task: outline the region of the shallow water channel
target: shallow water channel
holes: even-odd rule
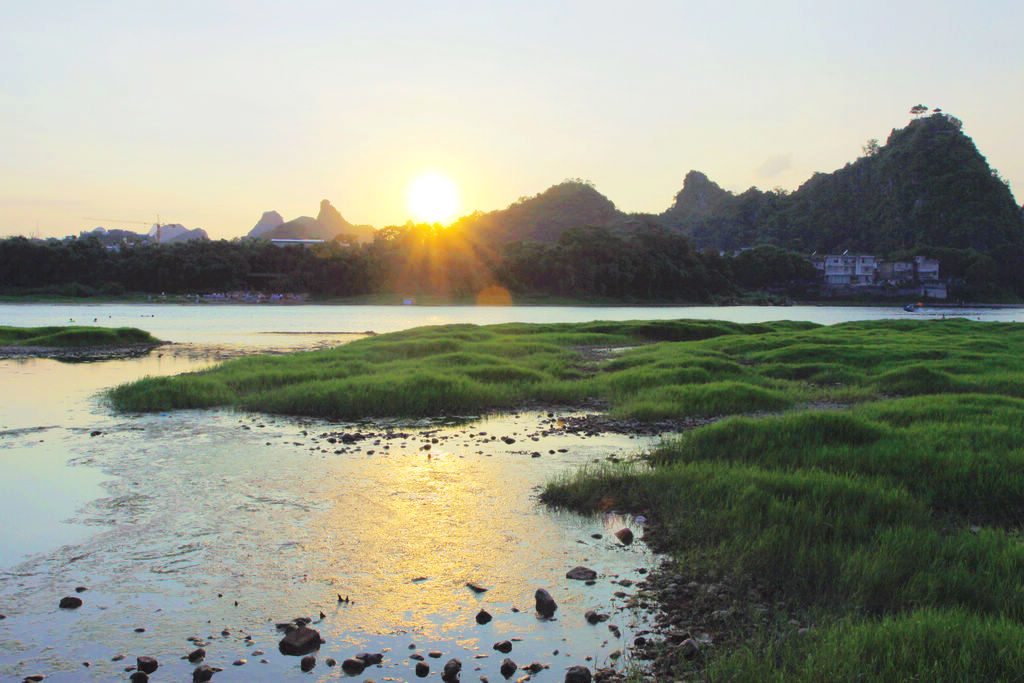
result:
[[[523,413],[452,425],[434,423],[338,424],[218,410],[139,415],[113,414],[98,397],[102,389],[145,374],[173,374],[210,365],[238,350],[181,345],[159,349],[142,358],[73,364],[41,359],[0,361],[6,408],[0,420],[0,639],[0,677],[14,679],[39,673],[54,681],[126,680],[137,655],[154,656],[161,664],[153,680],[191,680],[192,665],[180,657],[195,648],[190,636],[206,641],[206,663],[223,668],[213,681],[346,678],[340,667],[326,667],[327,656],[340,661],[362,651],[385,653],[382,666],[369,668],[354,680],[415,680],[413,654],[444,653],[440,659],[427,658],[433,681],[451,656],[463,661],[463,681],[503,680],[497,669],[507,655],[522,667],[536,661],[549,666],[531,680],[560,682],[570,664],[608,665],[621,650],[620,667],[645,616],[625,608],[614,592],[634,593],[616,581],[639,580],[655,560],[640,541],[623,548],[612,534],[623,525],[641,531],[635,519],[610,516],[590,519],[546,509],[536,501],[537,487],[550,477],[584,463],[637,452],[648,442],[623,436],[536,435],[552,422],[545,413]],[[275,622],[309,616],[326,641],[312,674],[300,673],[298,658],[278,654]],[[533,608],[533,592],[546,587],[560,605],[554,620],[538,620]],[[599,576],[593,586],[564,578],[576,564],[597,569]],[[611,614],[609,622],[588,626],[583,615],[588,608]],[[85,603],[75,611],[57,608],[65,595],[78,595]],[[511,654],[495,652],[493,642],[514,640]],[[479,626],[474,619],[480,608],[490,612],[494,621]],[[490,589],[479,595],[465,586],[470,580]],[[347,445],[342,434],[370,435]]]

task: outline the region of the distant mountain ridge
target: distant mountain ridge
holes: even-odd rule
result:
[[[614,204],[587,182],[578,180],[567,180],[529,198],[522,198],[507,208],[486,213],[478,212],[459,219],[453,226],[479,241],[494,244],[503,244],[514,241],[528,239],[543,242],[555,242],[566,229],[582,226],[596,226],[607,227],[622,224],[628,219],[627,215],[617,210]]]
[[[848,250],[882,253],[927,248],[972,249],[990,254],[1007,246],[1024,246],[1024,217],[1006,184],[997,177],[970,138],[962,132],[960,121],[946,114],[937,114],[912,121],[906,128],[893,130],[884,146],[872,148],[866,155],[831,173],[817,173],[791,194],[760,191],[753,187],[737,196],[719,187],[700,172],[690,171],[672,206],[659,216],[665,224],[691,237],[699,248],[734,249],[766,243],[802,252]]]
[[[350,238],[359,241],[372,241],[375,230],[370,226],[354,225],[345,220],[340,213],[328,200],[321,200],[318,217],[302,216],[286,222],[282,220],[280,214],[275,211],[265,212],[258,223],[250,230],[247,236],[268,239],[318,239],[330,241],[340,238]]]
[[[275,229],[284,223],[283,217],[276,211],[265,211],[259,220],[246,236],[249,237],[259,237]]]
[[[162,244],[191,241],[194,240],[209,240],[208,234],[202,228],[188,229],[180,224],[166,224],[162,225],[154,224],[146,235],[152,240],[157,241]]]

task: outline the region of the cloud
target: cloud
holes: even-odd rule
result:
[[[772,178],[777,176],[788,170],[792,167],[792,155],[788,153],[771,156],[755,169],[756,175],[760,178]]]

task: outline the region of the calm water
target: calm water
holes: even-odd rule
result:
[[[221,411],[192,411],[145,416],[113,414],[101,401],[101,390],[141,376],[173,374],[206,367],[225,357],[254,350],[307,348],[343,342],[364,331],[384,332],[422,324],[712,317],[742,321],[801,319],[830,323],[853,319],[930,315],[877,308],[599,308],[55,305],[0,305],[0,325],[84,323],[140,327],[178,343],[137,359],[71,364],[42,359],[0,361],[0,615],[0,679],[43,673],[51,680],[126,679],[124,667],[143,653],[159,658],[161,679],[187,680],[191,667],[178,658],[193,648],[187,636],[208,638],[209,663],[226,668],[215,681],[276,680],[301,677],[296,659],[278,655],[273,622],[325,613],[317,627],[327,640],[314,679],[344,677],[322,660],[387,649],[384,668],[365,672],[380,681],[413,679],[409,654],[436,649],[446,654],[432,663],[433,678],[451,655],[464,661],[464,680],[501,680],[493,641],[518,637],[510,656],[522,666],[536,660],[552,666],[534,679],[561,681],[569,664],[606,664],[613,650],[625,650],[645,616],[622,610],[612,579],[642,577],[636,570],[654,561],[640,542],[624,549],[607,540],[622,525],[640,526],[628,518],[586,518],[547,511],[535,502],[537,485],[579,464],[641,449],[645,443],[618,436],[590,438],[561,434],[531,438],[545,415],[503,416],[463,426],[394,425],[405,437],[375,437],[348,447],[328,441],[328,434],[369,429],[366,425],[332,424]],[[540,622],[532,614],[532,593],[546,586],[560,604],[557,620]],[[583,622],[582,613],[590,607],[611,613],[623,636]],[[564,571],[581,563],[602,572],[594,587],[565,580]],[[77,586],[88,586],[81,609],[62,612],[56,603]],[[1024,318],[1020,308],[968,312],[989,321]],[[496,617],[484,627],[473,620],[482,606]],[[464,587],[469,580],[492,588],[479,596]],[[494,439],[503,434],[516,438],[511,446]],[[355,602],[338,605],[339,592]]]
[[[490,324],[508,322],[579,322],[595,320],[670,319],[684,318],[728,320],[738,322],[762,322],[772,320],[805,320],[827,325],[852,320],[960,315],[983,319],[1018,322],[1024,320],[1024,308],[925,310],[909,314],[898,307],[837,307],[815,306],[771,307],[747,306],[721,307],[681,307],[445,306],[330,306],[312,305],[290,306],[254,305],[148,305],[126,304],[73,305],[53,304],[0,304],[0,324],[24,326],[57,325],[74,323],[140,327],[165,340],[201,344],[234,344],[259,346],[299,344],[290,338],[296,333],[332,333],[318,335],[326,337],[370,331],[381,333],[417,326],[456,323]]]

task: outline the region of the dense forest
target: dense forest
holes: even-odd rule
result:
[[[745,252],[734,258],[696,251],[688,239],[659,225],[628,237],[602,227],[578,227],[563,232],[556,242],[519,241],[493,249],[470,239],[460,230],[423,224],[381,229],[372,243],[348,246],[333,241],[309,247],[274,245],[264,240],[200,241],[164,245],[138,244],[109,250],[93,235],[65,240],[34,241],[19,236],[0,241],[0,292],[67,296],[118,295],[129,292],[187,294],[244,291],[309,293],[322,298],[382,294],[405,296],[433,295],[468,300],[495,286],[520,296],[704,302],[730,300],[742,289],[799,294],[814,278],[814,270],[804,258],[770,246]]]

